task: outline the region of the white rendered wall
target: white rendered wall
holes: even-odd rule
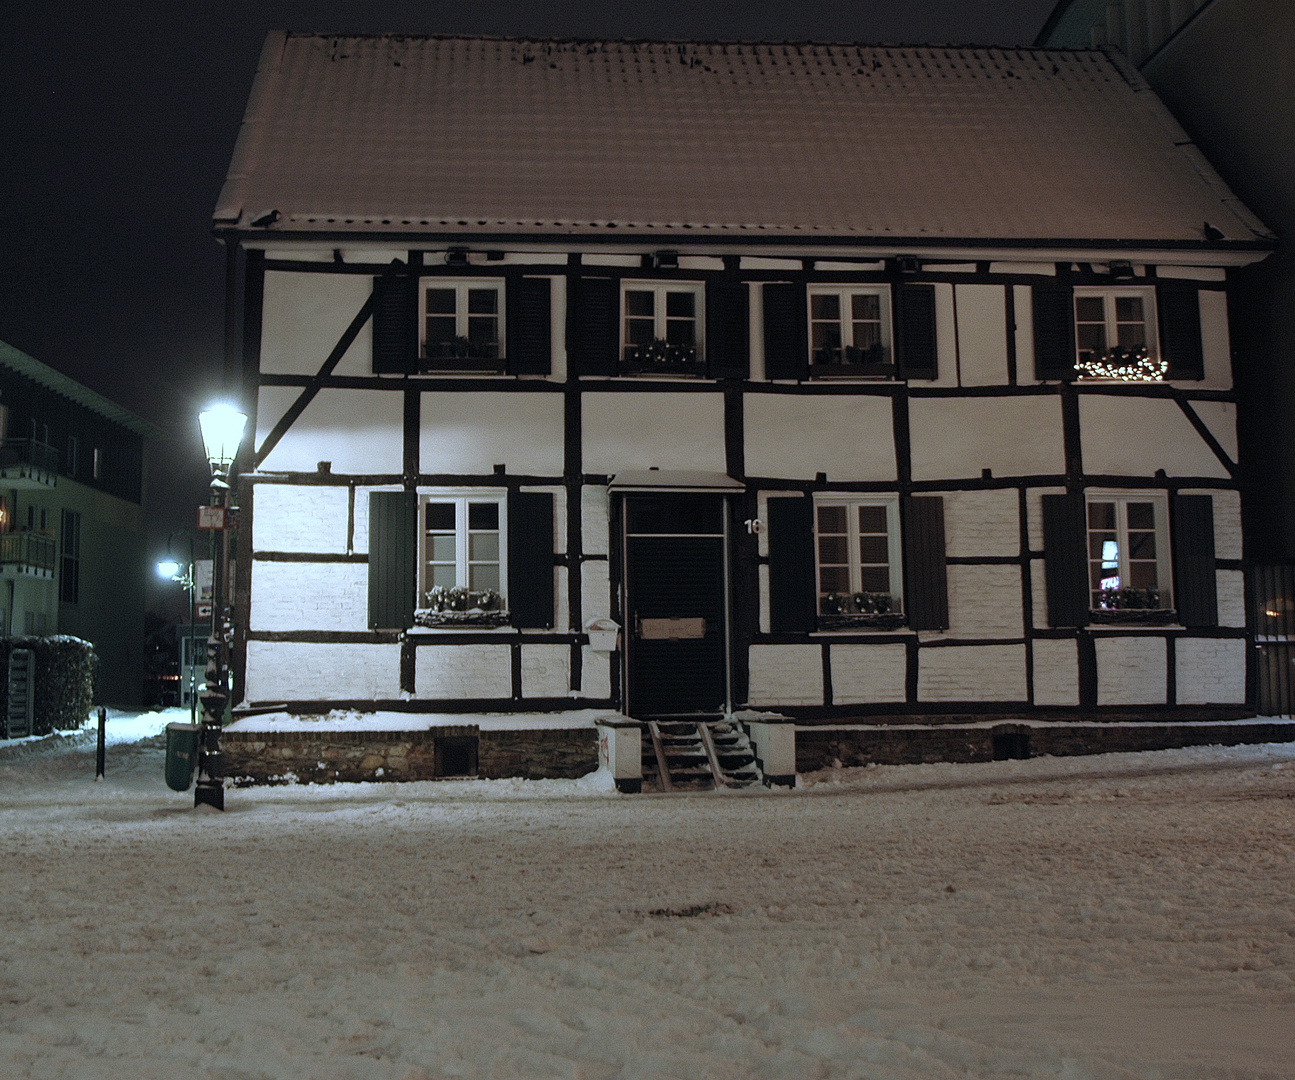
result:
[[[919,650],[918,700],[925,702],[997,701],[1027,701],[1026,660],[1024,645],[982,645],[927,648]]]
[[[1150,476],[1161,468],[1170,476],[1199,476],[1228,478],[1228,471],[1208,447],[1175,402],[1168,400],[1137,398],[1111,394],[1082,394],[1079,399],[1083,462],[1086,474]]]
[[[582,660],[581,695],[587,698],[606,699],[611,697],[611,678],[610,659],[608,654],[596,652],[587,646],[583,646],[581,652]]]
[[[569,696],[570,682],[570,647],[563,644],[522,644],[521,649],[522,679],[522,695],[527,698],[558,697],[565,698]]]
[[[583,551],[587,554],[609,554],[610,533],[609,517],[610,503],[609,489],[603,485],[584,485],[581,490],[581,534]]]
[[[948,596],[950,625],[945,635],[952,637],[984,639],[993,638],[1021,638],[1024,632],[1020,567],[1012,565],[959,565],[947,565]]]
[[[365,486],[357,486],[355,498],[354,523],[354,532],[352,542],[352,549],[354,553],[368,554],[369,498],[370,492],[401,490],[398,486],[386,485],[369,487]]]
[[[1218,607],[1218,624],[1224,627],[1243,628],[1246,624],[1246,610],[1243,571],[1219,570],[1215,572]]]
[[[1060,474],[1065,472],[1060,398],[1050,396],[1019,398],[916,398],[909,400],[913,479],[920,480],[979,477],[985,467],[992,469],[995,478],[1040,474]]]
[[[583,472],[605,474],[656,467],[663,470],[699,470],[723,473],[727,470],[724,440],[723,394],[716,393],[659,393],[653,392],[607,393],[582,393]]]
[[[426,699],[512,698],[511,670],[511,651],[509,645],[467,645],[419,646],[415,652],[415,697]]]
[[[1077,706],[1079,702],[1077,643],[1072,639],[1037,639],[1032,642],[1033,657],[1034,704],[1042,706]]]
[[[604,560],[583,561],[581,568],[581,610],[585,620],[610,617],[611,603],[609,575],[609,564]]]
[[[940,494],[944,504],[946,551],[947,557],[1005,557],[1018,555],[1020,547],[1020,515],[1018,490],[1013,489],[944,492]]]
[[[340,486],[306,486],[260,483],[253,488],[253,550],[339,554],[347,552],[348,489]]]
[[[963,386],[1004,385],[1008,383],[1005,293],[1003,285],[956,284],[955,294],[958,335],[960,381]]]
[[[833,645],[829,647],[833,697],[833,704],[838,705],[874,703],[900,703],[906,701],[907,649],[903,644],[888,645]]]
[[[1164,704],[1166,700],[1167,648],[1164,638],[1139,637],[1120,635],[1108,638],[1099,638],[1095,641],[1098,677],[1098,705],[1112,705]]]
[[[368,275],[271,271],[265,272],[260,367],[262,373],[315,375],[372,292],[372,277]],[[371,375],[371,322],[363,327],[333,372],[338,375]]]
[[[318,461],[331,461],[334,474],[399,474],[402,470],[403,436],[403,394],[398,392],[351,389],[321,389],[261,465],[262,471],[316,472]],[[266,435],[301,393],[298,388],[262,387],[258,398],[256,446],[260,447]]]
[[[831,481],[888,481],[896,478],[892,408],[888,397],[798,396],[783,394],[747,394],[744,398],[745,426],[745,466],[747,475],[803,479],[813,479],[818,471],[826,472]]]
[[[422,393],[421,398],[420,471],[429,474],[491,475],[494,464],[504,464],[511,474],[561,476],[563,469],[564,432],[562,394],[547,392],[477,392]]]
[[[362,563],[315,563],[254,561],[252,567],[250,601],[250,630],[255,631],[367,631],[368,566]]]
[[[818,644],[795,644],[791,645],[752,645],[749,650],[749,684],[748,703],[753,706],[805,705],[821,705],[823,701],[822,654]]]
[[[1179,705],[1208,704],[1243,704],[1245,700],[1246,641],[1238,639],[1205,639],[1181,638],[1175,643],[1176,661],[1176,700]]]
[[[400,646],[396,644],[339,643],[333,644],[249,641],[247,647],[247,676],[246,699],[250,702],[281,702],[299,700],[353,699],[360,700],[393,699],[400,697],[399,677]]]
[[[1017,382],[1021,385],[1037,384],[1039,380],[1035,379],[1035,368],[1032,296],[1032,287],[1028,285],[1013,285],[1013,295],[1015,326],[1014,337],[1016,352]]]
[[[1230,389],[1232,385],[1231,354],[1226,293],[1212,290],[1201,290],[1198,294],[1199,298],[1204,369],[1204,379],[1199,382],[1184,382],[1179,385],[1190,387]]]

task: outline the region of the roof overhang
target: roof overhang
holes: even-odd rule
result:
[[[709,493],[729,494],[745,491],[745,484],[722,473],[702,471],[649,469],[624,471],[613,475],[608,483],[609,490],[622,493],[633,492],[661,493],[666,492]]]

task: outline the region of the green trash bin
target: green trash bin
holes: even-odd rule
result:
[[[187,791],[191,785],[197,760],[200,725],[191,723],[171,722],[166,725],[166,751],[165,774],[167,786],[176,791]]]

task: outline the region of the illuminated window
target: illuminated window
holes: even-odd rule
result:
[[[902,592],[899,551],[898,508],[896,499],[825,497],[815,502],[815,535],[818,582],[818,612],[820,616],[884,615],[902,612]]]
[[[1141,609],[1172,609],[1165,508],[1164,499],[1142,495],[1101,495],[1090,497],[1087,504],[1090,606],[1094,610]]]

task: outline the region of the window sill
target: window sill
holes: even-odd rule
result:
[[[470,612],[439,612],[426,609],[420,609],[415,612],[415,626],[437,629],[463,630],[492,629],[501,627],[508,628],[510,616],[508,611]]]
[[[809,371],[811,379],[856,379],[874,381],[897,381],[897,367],[892,364],[810,364]]]
[[[449,626],[438,626],[432,627],[421,625],[414,625],[406,630],[406,635],[411,637],[422,636],[432,637],[437,636],[462,634],[466,633],[479,634],[483,633],[503,635],[515,635],[520,632],[510,625],[494,626],[463,624]]]
[[[461,374],[494,374],[499,375],[507,373],[507,363],[505,358],[437,357],[424,356],[419,358],[417,374],[438,374],[442,373]]]

